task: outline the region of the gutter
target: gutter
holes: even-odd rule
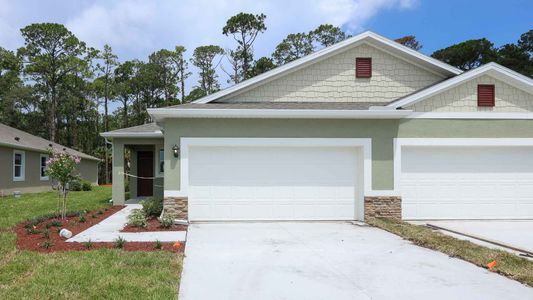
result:
[[[148,113],[156,120],[163,120],[167,118],[249,118],[300,119],[397,119],[404,118],[413,112],[411,110],[379,109],[373,107],[369,110],[326,110],[304,109],[193,109],[162,108],[154,109],[147,109]]]

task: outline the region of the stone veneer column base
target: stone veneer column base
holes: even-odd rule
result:
[[[163,206],[164,214],[173,216],[177,219],[184,220],[188,220],[188,199],[185,197],[165,197],[163,201]]]
[[[364,217],[366,221],[370,218],[383,217],[396,219],[401,220],[401,197],[397,196],[364,196]]]

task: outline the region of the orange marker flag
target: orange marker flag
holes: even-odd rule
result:
[[[181,242],[180,241],[176,241],[173,245],[173,247],[178,248],[181,246]]]
[[[496,260],[495,260],[491,261],[491,262],[487,264],[488,269],[491,270],[495,267],[496,267],[497,263]]]

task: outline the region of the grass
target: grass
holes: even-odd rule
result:
[[[60,252],[45,254],[16,250],[16,236],[10,228],[14,225],[38,216],[54,212],[57,204],[57,194],[53,192],[44,193],[26,194],[16,199],[12,197],[0,198],[0,299],[175,299],[180,279],[182,256],[165,251],[147,252],[128,252],[117,249],[108,249],[73,252]],[[69,196],[69,210],[94,210],[108,208],[111,195],[111,187],[95,187],[91,192],[71,192]]]
[[[518,256],[501,250],[492,249],[472,243],[472,242],[455,238],[430,229],[426,227],[414,225],[404,222],[382,218],[368,220],[368,224],[375,226],[400,236],[412,242],[417,245],[442,252],[452,257],[457,257],[481,267],[485,267],[491,260],[496,260],[497,264],[493,271],[533,287],[533,261]]]

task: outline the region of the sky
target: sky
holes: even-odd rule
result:
[[[120,61],[136,58],[146,60],[149,54],[162,48],[171,49],[176,45],[184,45],[188,50],[188,57],[197,46],[215,44],[227,48],[236,48],[236,41],[222,34],[222,28],[228,18],[240,12],[263,13],[267,16],[266,21],[267,31],[259,36],[254,45],[255,57],[269,56],[280,41],[290,33],[307,32],[321,24],[328,23],[338,26],[350,34],[356,34],[369,29],[391,39],[414,34],[424,47],[420,51],[429,55],[434,51],[465,40],[486,37],[497,46],[515,42],[521,34],[533,28],[533,0],[508,0],[504,1],[484,0],[308,0],[301,1],[285,0],[46,0],[0,0],[0,47],[14,50],[24,44],[19,29],[29,24],[39,22],[51,22],[62,23],[78,37],[92,47],[101,48],[107,43],[119,57]],[[196,84],[198,78],[194,74],[187,82],[187,91]],[[220,81],[223,87],[227,85],[227,76],[219,71]],[[192,73],[196,73],[194,67],[190,66]]]

